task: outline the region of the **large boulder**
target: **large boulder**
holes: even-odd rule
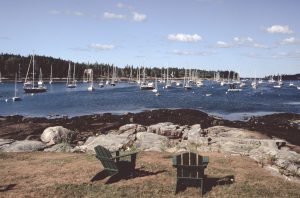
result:
[[[12,139],[0,139],[0,149],[7,147],[12,143],[16,141]]]
[[[187,126],[182,126],[176,125],[170,122],[163,122],[165,123],[160,123],[148,126],[147,132],[152,133],[153,133],[164,136],[171,138],[179,138],[182,136],[183,132],[186,127]]]
[[[61,144],[52,145],[54,146],[44,149],[45,152],[72,152],[73,150],[73,149],[70,144],[66,143],[59,143]]]
[[[164,136],[146,132],[141,132],[136,134],[137,139],[134,145],[139,149],[149,151],[157,151],[162,152],[160,151],[166,150],[170,143],[168,138]]]
[[[206,138],[202,138],[204,135],[202,133],[201,125],[199,124],[195,124],[190,127],[190,129],[186,128],[183,133],[183,138],[184,140],[188,140],[191,143],[198,143],[203,141],[201,140]]]
[[[23,140],[21,141],[16,141],[10,144],[9,145],[9,146],[3,148],[2,151],[7,152],[28,152],[39,151],[43,150],[46,146],[45,144],[39,141],[31,140]]]
[[[138,124],[128,124],[121,126],[118,131],[119,134],[126,133],[130,133],[145,132],[147,130],[146,127]]]
[[[41,136],[41,140],[48,145],[52,145],[55,144],[65,142],[69,143],[74,140],[77,134],[76,132],[72,131],[61,126],[56,126],[54,127],[49,127],[44,130]]]
[[[237,128],[228,127],[224,126],[213,126],[215,127],[210,127],[204,130],[204,132],[207,136],[212,137],[218,137],[237,138],[243,138],[258,139],[262,139],[263,136],[260,134],[259,133],[243,129]],[[264,138],[266,138],[265,136]]]
[[[93,136],[88,138],[84,145],[75,147],[75,150],[79,150],[85,152],[94,153],[94,147],[100,145],[106,148],[111,151],[116,151],[122,149],[126,149],[132,147],[133,144],[136,138],[136,131],[134,130],[128,130],[120,134],[110,134],[110,133],[106,135]]]

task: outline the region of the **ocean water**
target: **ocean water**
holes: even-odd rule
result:
[[[163,89],[163,85],[159,83],[159,91],[162,96],[156,96],[152,91],[146,90],[141,90],[136,84],[120,83],[114,87],[108,86],[101,88],[95,84],[96,91],[91,92],[87,91],[88,84],[84,83],[79,83],[75,89],[69,89],[65,87],[65,83],[53,83],[52,85],[46,84],[49,92],[36,94],[27,94],[23,92],[23,84],[18,84],[19,95],[23,100],[19,102],[14,102],[10,99],[14,94],[14,83],[0,83],[0,115],[15,115],[17,114],[27,116],[59,116],[66,115],[70,116],[87,115],[108,112],[116,114],[121,114],[125,112],[139,112],[145,110],[165,108],[175,109],[180,108],[185,108],[201,110],[210,114],[216,115],[233,120],[246,118],[253,115],[261,115],[279,112],[300,113],[300,90],[295,87],[288,87],[289,82],[285,82],[282,88],[275,88],[271,85],[267,83],[259,84],[256,90],[252,89],[248,81],[241,92],[227,92],[228,85],[221,86],[215,82],[209,81],[204,81],[204,86],[200,87],[195,87],[191,90],[185,90],[181,87],[176,87],[174,83],[172,89]],[[294,84],[300,86],[300,81],[294,81]]]

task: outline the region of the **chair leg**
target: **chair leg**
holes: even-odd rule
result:
[[[199,181],[201,182],[200,185],[201,186],[200,193],[202,197],[204,193],[204,181],[202,180]]]
[[[179,191],[180,185],[180,181],[181,180],[177,179],[175,192],[175,196]]]

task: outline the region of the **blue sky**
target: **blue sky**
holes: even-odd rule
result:
[[[130,1],[98,0],[0,0],[0,53],[15,53],[28,56],[34,50],[37,54],[50,56],[80,62],[96,62],[111,63],[121,67],[127,64],[137,66],[145,65],[162,67],[171,66],[212,70],[239,70],[242,76],[262,76],[272,74],[287,74],[300,73],[300,11],[300,1],[296,0],[134,0]]]

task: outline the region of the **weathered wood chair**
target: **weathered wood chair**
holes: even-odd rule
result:
[[[102,179],[108,176],[114,177],[114,178],[126,176],[134,177],[135,175],[135,169],[136,157],[138,152],[128,152],[120,155],[120,151],[112,152],[111,152],[107,149],[99,145],[94,148],[94,149],[96,153],[96,158],[100,160],[104,168],[103,172],[98,173]],[[94,181],[96,176],[95,177],[90,181]],[[129,158],[129,160],[121,160],[128,158]],[[113,180],[115,179],[110,179]]]
[[[196,153],[188,152],[186,152],[173,157],[172,162],[173,162],[173,166],[177,168],[177,178],[175,194],[177,194],[180,188],[188,186],[193,186],[200,187],[200,192],[202,196],[204,192],[204,182],[205,178],[204,171],[207,166],[209,162],[209,158],[206,156],[197,155]]]

